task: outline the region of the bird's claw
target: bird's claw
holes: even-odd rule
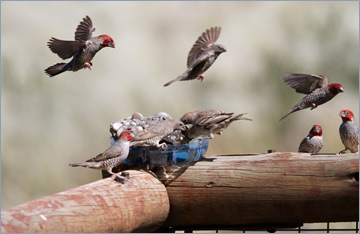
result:
[[[315,109],[317,106],[315,103],[310,104],[312,105],[311,110]]]
[[[160,148],[161,147],[163,149],[167,148],[167,144],[164,142],[160,144],[156,147]]]
[[[92,70],[92,63],[91,62],[87,63],[87,61],[84,65],[91,70]]]
[[[201,74],[198,76],[199,77],[197,78],[201,80],[201,83],[203,83],[205,78],[203,74]]]

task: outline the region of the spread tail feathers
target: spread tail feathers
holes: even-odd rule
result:
[[[61,73],[67,70],[67,66],[66,65],[68,64],[64,63],[58,63],[54,65],[49,67],[46,70],[45,68],[45,73],[51,77],[52,77]]]

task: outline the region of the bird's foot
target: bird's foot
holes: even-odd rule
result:
[[[162,147],[160,148],[164,149],[168,146],[167,145],[164,141],[163,143],[157,145],[158,148]]]
[[[87,63],[88,62],[84,63],[85,66],[91,70],[92,70],[92,63],[91,62]]]
[[[199,77],[197,78],[201,80],[201,83],[203,83],[205,78],[203,74],[201,74],[198,76]]]
[[[346,149],[340,151],[335,155],[345,154],[346,150]]]
[[[312,105],[311,110],[315,109],[317,106],[315,103],[310,104]]]
[[[129,172],[121,172],[121,174],[120,175],[128,179],[130,178]]]
[[[118,182],[121,182],[119,183],[124,184],[125,182],[126,177],[121,175],[119,175],[115,173],[110,173],[112,174],[111,178]]]

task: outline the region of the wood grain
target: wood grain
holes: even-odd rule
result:
[[[230,226],[236,226],[261,227],[275,225],[310,223],[317,222],[336,222],[359,221],[359,186],[353,177],[359,170],[359,154],[335,155],[315,155],[295,153],[272,153],[270,154],[256,155],[208,156],[215,159],[213,162],[199,162],[189,168],[167,187],[170,200],[171,211],[164,226],[171,227],[197,227],[196,229],[209,226],[218,228]]]
[[[34,233],[41,232],[63,233],[68,232],[96,232],[100,233],[105,232],[149,232],[155,230],[164,222],[168,215],[169,209],[169,201],[166,190],[164,185],[151,175],[145,172],[129,170],[130,178],[122,184],[110,178],[104,179],[69,190],[22,204],[1,212],[1,232]]]

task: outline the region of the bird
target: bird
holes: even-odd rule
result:
[[[308,94],[303,98],[284,116],[280,120],[282,120],[292,113],[301,110],[308,108],[314,109],[318,106],[327,102],[337,95],[339,92],[344,92],[343,85],[336,83],[328,84],[328,77],[321,75],[305,74],[285,73],[282,78],[283,78],[284,82],[299,93]]]
[[[298,149],[298,152],[311,153],[318,153],[321,149],[323,147],[323,143],[322,128],[320,125],[313,125],[313,126],[309,132],[309,133],[301,142]]]
[[[166,87],[177,81],[183,81],[187,80],[200,79],[202,83],[205,78],[203,74],[215,61],[220,54],[227,51],[224,45],[219,44],[215,44],[219,36],[221,31],[221,27],[211,27],[211,28],[202,33],[200,37],[196,41],[190,51],[188,55],[187,62],[187,70],[182,74],[173,80],[163,85]]]
[[[129,152],[130,142],[133,138],[133,132],[129,130],[122,132],[116,142],[102,153],[93,158],[90,159],[85,162],[81,163],[77,163],[69,164],[69,166],[74,167],[85,167],[94,169],[105,170],[109,173],[113,175],[113,178],[119,177],[118,178],[122,179],[122,177],[111,170],[116,167],[122,163],[127,159]]]
[[[117,121],[110,124],[110,129],[109,129],[113,139],[116,139],[118,135],[122,132],[126,130],[132,130],[135,136],[137,133],[142,131],[156,124],[157,122],[162,121],[168,119],[172,119],[172,117],[168,114],[164,112],[160,112],[151,116],[144,117],[140,112],[135,112],[130,116]]]
[[[359,151],[359,129],[355,121],[354,115],[352,111],[348,110],[341,110],[339,114],[343,121],[339,128],[339,132],[341,140],[345,147],[345,149],[339,152],[340,154],[345,153],[346,149],[351,151],[351,153],[355,153]]]
[[[186,131],[186,127],[183,122],[180,121],[175,119],[167,119],[165,120],[159,121],[155,124],[145,129],[141,132],[134,136],[133,140],[130,145],[132,146],[134,145],[151,146],[155,145],[156,147],[165,149],[167,146],[165,142],[164,142],[160,144],[160,141],[166,136],[172,133],[176,130]]]
[[[191,139],[201,136],[209,136],[211,139],[214,138],[214,134],[221,135],[224,130],[235,120],[247,120],[252,121],[252,119],[246,118],[242,116],[248,113],[239,114],[234,116],[234,113],[227,113],[222,111],[209,109],[203,109],[192,112],[189,112],[184,114],[180,119],[184,124],[189,125],[193,125],[186,130],[186,136]]]
[[[75,32],[75,41],[66,40],[62,40],[52,37],[47,44],[51,51],[56,54],[63,60],[73,57],[71,61],[67,63],[58,63],[45,69],[45,72],[50,78],[66,71],[77,71],[81,69],[86,68],[92,69],[92,63],[91,61],[94,57],[96,53],[105,47],[110,47],[115,48],[115,42],[110,36],[106,35],[100,35],[96,37],[91,37],[95,29],[89,16],[86,16],[80,23],[77,28]]]

